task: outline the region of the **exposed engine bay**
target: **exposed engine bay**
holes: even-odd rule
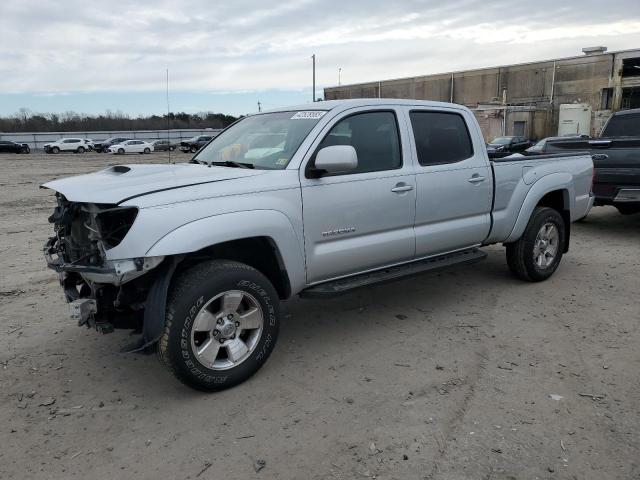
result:
[[[161,269],[155,268],[163,262],[164,257],[150,257],[114,260],[108,260],[107,251],[121,243],[138,215],[138,209],[134,207],[120,207],[116,205],[68,202],[62,194],[56,193],[57,206],[48,221],[54,225],[54,236],[50,237],[43,250],[49,267],[58,272],[66,299],[70,304],[70,314],[79,324],[95,328],[104,333],[109,333],[115,328],[131,328],[142,333],[146,299]]]

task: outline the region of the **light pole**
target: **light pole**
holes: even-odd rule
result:
[[[338,84],[340,87],[341,83],[341,67],[339,67],[338,70]]]
[[[313,79],[313,89],[312,87],[313,93],[312,91],[313,97],[313,102],[317,101],[316,100],[315,89],[316,91],[316,84],[315,67],[315,63],[316,57],[314,53],[311,57],[312,59]]]

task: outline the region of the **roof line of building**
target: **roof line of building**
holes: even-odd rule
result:
[[[336,85],[323,88],[326,89],[337,89],[357,86],[374,84],[384,82],[389,82],[414,79],[419,78],[459,74],[463,73],[476,72],[486,70],[525,66],[543,63],[566,61],[570,60],[609,56],[636,51],[640,51],[640,48],[629,49],[607,52],[599,54],[580,55],[543,60],[531,61],[521,63],[483,67],[478,68],[426,74],[392,78],[347,84]]]

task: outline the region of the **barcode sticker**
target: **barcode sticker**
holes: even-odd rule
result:
[[[326,114],[326,111],[299,111],[294,114],[291,118],[292,120],[297,119],[319,119]]]

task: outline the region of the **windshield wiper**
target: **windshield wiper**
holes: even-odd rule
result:
[[[215,162],[211,162],[211,165],[226,166],[230,167],[241,168],[254,169],[255,167],[252,163],[248,163],[232,161],[227,160],[229,161]]]

